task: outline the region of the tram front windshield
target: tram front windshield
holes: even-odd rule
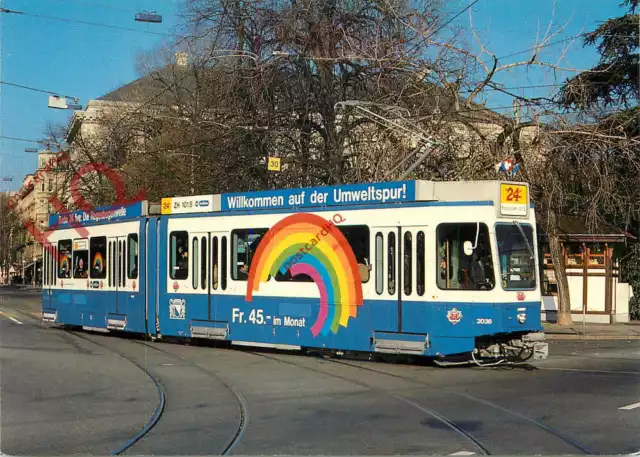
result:
[[[498,246],[498,251],[500,270],[500,279],[505,290],[532,289],[536,288],[535,256],[534,252],[533,228],[526,224],[513,223],[511,224],[498,224],[496,227],[496,238]]]

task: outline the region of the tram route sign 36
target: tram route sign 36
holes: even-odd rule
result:
[[[504,216],[528,216],[529,200],[528,186],[523,184],[501,183],[500,186],[500,213]]]

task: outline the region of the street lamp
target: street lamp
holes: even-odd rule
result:
[[[56,109],[66,109],[79,110],[83,107],[77,103],[79,99],[75,97],[71,97],[54,95],[50,95],[48,101],[48,107]],[[67,101],[68,97],[73,100],[73,104],[68,104]]]
[[[135,15],[135,21],[139,22],[156,23],[162,23],[162,16],[154,13],[156,11],[152,12],[144,11]]]

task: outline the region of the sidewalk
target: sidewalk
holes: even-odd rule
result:
[[[634,321],[629,323],[609,324],[596,324],[588,323],[584,325],[578,322],[574,322],[571,326],[559,326],[558,324],[542,322],[547,341],[548,340],[640,340],[640,322]]]
[[[27,291],[38,291],[38,292],[42,290],[41,286],[26,285],[20,284],[16,284],[18,285],[0,285],[0,287],[4,287]]]

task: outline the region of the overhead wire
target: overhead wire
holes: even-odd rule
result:
[[[46,90],[23,85],[0,80],[0,84],[11,86],[23,89],[28,90],[34,91],[42,93],[57,95],[67,98],[77,99],[77,97],[73,96],[65,95],[58,92]]]
[[[588,35],[592,32],[585,32],[580,34],[569,37],[541,45],[528,48],[527,49],[498,57],[497,60],[499,60],[530,52],[564,43],[565,42],[584,36]],[[633,38],[637,35],[600,35],[604,37],[606,36],[627,37]]]
[[[64,22],[95,26],[114,29],[154,35],[178,38],[186,38],[185,36],[173,34],[138,29],[95,22],[78,20],[62,17],[51,16],[8,9],[6,8],[0,8],[0,12],[19,15],[60,21]]]
[[[51,1],[56,1],[62,3],[70,4],[75,3],[79,5],[94,6],[112,9],[131,12],[138,12],[139,10],[114,5],[110,5],[82,0],[48,0]]]

